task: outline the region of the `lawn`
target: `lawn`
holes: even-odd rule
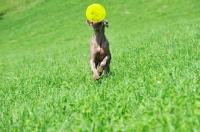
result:
[[[0,0],[0,117],[0,131],[4,132],[49,131],[56,132],[67,131],[106,131],[110,132],[115,131],[133,131],[194,132],[198,132],[200,127],[200,39],[200,0],[183,1],[179,0],[142,0],[128,1],[102,0],[101,2],[88,0],[83,1],[79,0],[71,1],[61,0],[57,1],[51,0],[37,0],[33,2],[29,0],[7,0]],[[110,47],[112,56],[111,67],[111,71],[107,77],[101,76],[100,80],[94,82],[89,63],[89,44],[93,31],[85,22],[86,18],[85,13],[87,6],[94,3],[102,4],[105,7],[107,14],[105,19],[109,21],[109,26],[106,30],[106,35],[110,43]]]

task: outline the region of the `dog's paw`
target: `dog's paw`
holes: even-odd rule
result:
[[[101,77],[99,75],[94,75],[94,80],[97,80]]]

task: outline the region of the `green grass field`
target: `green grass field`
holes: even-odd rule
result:
[[[128,0],[121,1],[111,0],[103,0],[100,2],[105,8],[107,12],[106,20],[109,20],[109,28],[106,28],[106,35],[109,40],[112,56],[111,67],[111,71],[107,78],[103,76],[99,81],[94,81],[90,68],[89,61],[89,44],[93,31],[85,22],[86,18],[85,13],[87,6],[94,3],[100,3],[96,0],[77,0],[73,1],[65,0],[37,0],[33,2],[29,0],[0,0],[0,132],[27,132],[31,131],[66,132],[73,131],[118,132],[122,131],[129,132],[135,131],[140,132],[152,131],[153,132],[198,132],[200,128],[200,18],[200,0],[136,0],[132,1]]]

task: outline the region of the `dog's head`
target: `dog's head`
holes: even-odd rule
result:
[[[100,22],[91,22],[88,20],[86,20],[86,23],[90,26],[96,31],[97,31],[97,32],[102,30],[103,29],[105,28],[103,27],[108,27],[109,25],[108,26],[108,21],[104,20]]]

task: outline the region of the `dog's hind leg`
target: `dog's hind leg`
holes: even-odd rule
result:
[[[108,59],[104,68],[104,75],[107,75],[110,71],[110,67],[111,55],[108,57]]]
[[[107,75],[110,71],[110,62],[107,62],[105,67],[104,68],[104,75]]]

